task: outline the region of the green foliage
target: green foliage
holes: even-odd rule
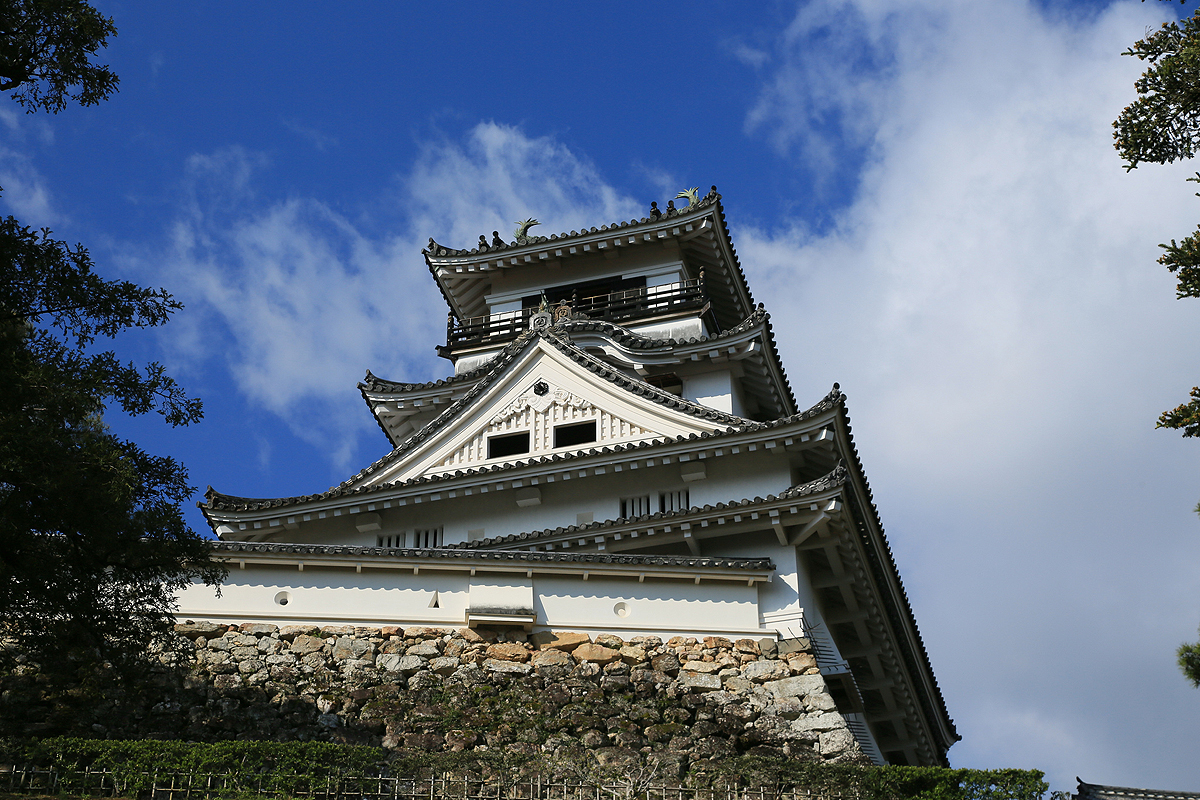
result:
[[[384,773],[401,777],[472,776],[494,783],[510,784],[532,776],[568,780],[583,775],[620,784],[634,780],[641,785],[669,785],[676,782],[651,768],[656,755],[616,769],[574,768],[547,758],[503,750],[450,753],[402,752],[387,755],[379,748],[318,743],[234,742],[199,744],[170,741],[112,741],[58,738],[38,741],[0,741],[0,761],[44,767],[109,769],[131,789],[147,789],[154,773],[184,772],[234,776],[233,785],[275,794],[292,794],[335,778],[351,779]],[[1033,770],[981,770],[922,767],[839,765],[749,756],[708,763],[685,778],[684,785],[798,788],[855,794],[861,800],[1042,800],[1048,788],[1041,772]],[[592,758],[584,750],[577,757]]]
[[[1200,436],[1200,387],[1193,387],[1190,393],[1191,400],[1187,403],[1182,404],[1171,410],[1161,413],[1156,426],[1183,430],[1183,437],[1195,437]]]
[[[100,661],[131,668],[141,661],[149,644],[166,636],[171,627],[175,591],[197,578],[215,584],[224,573],[208,561],[209,545],[186,526],[180,504],[192,494],[185,469],[171,458],[153,456],[111,434],[101,419],[107,403],[114,400],[129,415],[157,411],[172,425],[190,424],[202,416],[200,401],[188,398],[156,362],[143,369],[121,362],[112,351],[92,352],[88,345],[126,329],[159,326],[180,306],[166,292],[99,278],[85,249],[52,239],[48,231],[33,231],[10,217],[0,221],[0,384],[6,388],[0,395],[0,614],[23,651],[41,664],[45,672],[80,680]]]
[[[116,91],[119,78],[105,66],[94,65],[91,60],[98,50],[107,46],[107,37],[116,34],[111,18],[106,18],[83,0],[5,0],[0,7],[0,92],[13,91],[12,97],[30,113],[40,109],[55,113],[62,110],[70,99],[85,106],[96,104]]]
[[[1116,148],[1130,171],[1143,163],[1169,163],[1194,157],[1200,147],[1200,14],[1199,10],[1190,17],[1176,22],[1166,23],[1123,53],[1148,63],[1147,69],[1135,83],[1138,99],[1123,110],[1113,125]],[[1200,227],[1182,240],[1159,245],[1165,251],[1158,261],[1177,277],[1177,298],[1200,297]],[[1200,394],[1193,388],[1192,400],[1160,415],[1156,427],[1182,430],[1185,437],[1200,436]],[[1200,182],[1199,172],[1190,181]]]
[[[5,633],[19,644],[0,653],[0,668],[11,668],[13,659],[32,657],[50,682],[91,684],[107,673],[134,675],[150,644],[163,641],[170,631],[176,591],[196,579],[216,584],[224,572],[209,562],[209,544],[186,526],[180,506],[192,493],[185,469],[171,458],[153,456],[110,433],[102,418],[110,401],[132,416],[157,410],[172,425],[186,425],[201,419],[201,401],[189,398],[157,362],[140,369],[108,351],[94,352],[93,345],[124,330],[162,325],[180,305],[167,292],[98,277],[86,249],[53,239],[49,230],[34,231],[10,217],[0,220],[0,470],[0,611]],[[116,89],[117,77],[89,60],[115,31],[112,22],[82,0],[5,0],[0,3],[0,87],[28,111],[60,111],[70,99],[88,106],[108,97]]]
[[[1181,644],[1177,651],[1177,662],[1180,669],[1195,688],[1200,688],[1200,642]]]

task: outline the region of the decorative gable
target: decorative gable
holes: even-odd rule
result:
[[[412,447],[385,460],[361,485],[368,486],[552,455],[569,455],[603,446],[712,432],[720,426],[717,420],[690,410],[691,404],[675,401],[677,408],[657,397],[661,390],[634,387],[624,375],[615,380],[605,376],[610,368],[578,351],[571,355],[539,336],[510,362],[504,363],[463,400],[451,406],[427,426],[428,433],[418,434]]]
[[[555,449],[555,430],[561,426],[578,425],[595,422],[594,440],[596,446],[654,437],[655,433],[595,405],[591,402],[562,388],[550,389],[546,382],[539,382],[518,397],[490,419],[486,428],[478,432],[441,463],[444,468],[459,468],[473,466],[488,460],[488,439],[493,436],[529,431],[529,455],[546,454]],[[539,387],[546,387],[543,394],[537,394]]]

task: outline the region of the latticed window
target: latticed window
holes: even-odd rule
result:
[[[632,518],[646,515],[651,513],[651,496],[649,494],[640,496],[626,498],[622,498],[620,502],[620,517],[625,518]]]
[[[413,544],[413,548],[434,548],[442,546],[443,536],[443,528],[439,526],[438,528],[417,529],[413,531],[413,535],[414,539]]]
[[[687,509],[689,506],[689,490],[685,488],[681,490],[660,493],[659,498],[659,511],[664,512],[672,512]]]
[[[383,548],[401,548],[405,547],[405,534],[403,532],[395,534],[381,535],[377,537],[377,546]]]

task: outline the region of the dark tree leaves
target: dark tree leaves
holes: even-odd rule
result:
[[[187,396],[157,363],[140,370],[109,351],[91,352],[90,344],[126,329],[161,325],[179,305],[167,292],[97,277],[87,252],[22,226],[12,217],[0,221],[0,387],[0,554],[0,618],[9,634],[47,670],[76,674],[104,661],[127,669],[141,662],[148,645],[171,631],[176,591],[197,579],[216,584],[224,572],[209,560],[209,544],[186,526],[180,505],[192,494],[185,469],[171,458],[153,456],[112,434],[101,420],[107,402],[115,402],[130,415],[156,410],[172,425],[195,423],[202,415],[200,402]]]
[[[1200,9],[1189,18],[1164,24],[1157,30],[1136,43],[1123,54],[1148,62],[1148,68],[1134,84],[1139,98],[1124,110],[1113,124],[1115,145],[1130,171],[1145,162],[1164,164],[1194,157],[1200,148],[1200,14]],[[1159,245],[1164,251],[1158,262],[1177,278],[1177,298],[1200,297],[1200,231],[1199,227],[1185,239]],[[1200,436],[1200,394],[1193,388],[1190,401],[1160,415],[1156,426],[1181,430],[1186,437]],[[1191,181],[1200,182],[1198,174]]]
[[[81,0],[0,0],[0,91],[13,91],[12,97],[30,113],[40,109],[55,113],[61,111],[71,99],[84,106],[96,104],[117,90],[118,78],[106,65],[95,65],[91,60],[98,50],[107,46],[107,37],[117,33],[112,21]]]

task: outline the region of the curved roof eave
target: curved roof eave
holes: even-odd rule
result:
[[[897,642],[913,675],[920,680],[919,692],[926,707],[926,715],[932,721],[936,721],[943,758],[946,750],[961,738],[950,715],[936,678],[889,543],[856,447],[845,402],[840,402],[836,417],[850,460],[850,485],[860,497],[860,508],[855,517],[868,523],[871,535],[861,541],[865,553],[877,556],[869,561],[876,571],[875,582],[888,590],[882,599],[892,607],[891,623],[898,631]]]
[[[314,555],[328,557],[361,557],[366,556],[455,561],[519,561],[533,563],[574,563],[641,566],[646,565],[706,570],[730,570],[772,571],[776,568],[770,558],[744,558],[671,556],[665,555],[596,553],[584,552],[480,551],[446,548],[387,548],[358,546],[282,543],[214,542],[213,551],[219,553],[249,553],[291,555]]]
[[[548,540],[585,534],[590,535],[614,528],[660,522],[683,520],[693,517],[702,517],[710,513],[745,509],[792,501],[802,497],[808,497],[838,489],[844,484],[847,474],[845,467],[840,465],[829,473],[816,479],[789,488],[778,494],[694,507],[666,512],[657,512],[636,517],[599,521],[581,525],[573,525],[477,540],[453,545],[454,549],[472,550],[494,548],[511,545],[534,545]]]
[[[719,228],[716,238],[728,256],[727,272],[745,314],[755,307],[755,303],[728,232],[727,222],[716,187],[712,186],[710,191],[695,204],[679,209],[671,209],[654,216],[566,233],[530,237],[515,242],[487,245],[483,248],[461,249],[450,248],[439,244],[431,238],[422,252],[428,267],[450,309],[462,317],[463,311],[439,274],[439,268],[459,264],[492,260],[501,252],[505,258],[521,257],[564,244],[581,244],[610,237],[614,234],[647,233],[671,227],[677,223],[697,219],[711,211],[715,227]]]
[[[495,479],[495,474],[540,467],[593,456],[609,459],[619,454],[636,452],[640,458],[646,450],[668,448],[685,444],[693,447],[700,442],[712,442],[728,437],[748,435],[765,437],[786,434],[789,426],[797,426],[833,411],[842,395],[836,383],[831,392],[810,408],[796,414],[766,422],[746,421],[743,427],[728,427],[705,433],[593,448],[581,453],[555,454],[454,472],[421,476],[402,482],[366,487],[354,487],[345,482],[322,493],[281,498],[247,498],[216,492],[210,485],[205,494],[206,502],[197,504],[212,525],[211,512],[255,513],[303,506],[341,498],[356,498],[390,491],[401,492],[416,486],[428,486],[469,478]]]

